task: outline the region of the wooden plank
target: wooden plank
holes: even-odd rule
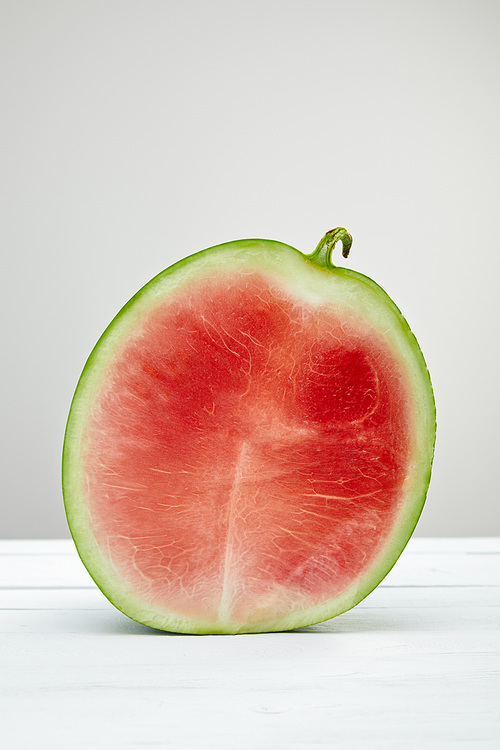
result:
[[[413,536],[408,543],[405,553],[418,554],[430,552],[437,554],[450,552],[483,554],[488,553],[500,553],[500,537],[442,537],[438,538]],[[72,554],[76,551],[73,541],[69,538],[63,539],[42,540],[38,539],[16,540],[0,540],[0,556],[4,554]]]
[[[74,747],[75,737],[80,746],[119,747],[156,744],[168,747],[357,747],[418,747],[417,741],[431,747],[444,747],[460,741],[460,746],[493,747],[498,735],[498,651],[487,637],[430,630],[405,631],[398,627],[358,632],[292,633],[255,636],[195,638],[142,633],[138,630],[108,631],[103,614],[100,633],[75,632],[68,621],[52,634],[14,636],[3,666],[0,696],[5,716],[1,731],[5,742],[17,741],[20,747]]]
[[[43,554],[18,554],[12,553],[0,556],[0,588],[69,587],[91,587],[95,585],[75,551],[62,554],[47,553]]]
[[[42,540],[38,539],[18,540],[0,540],[0,556],[13,554],[20,555],[26,554],[31,555],[35,554],[42,555],[48,554],[52,555],[59,554],[75,554],[75,547],[72,539],[62,539]]]
[[[466,610],[460,599],[450,600],[443,605],[436,603],[434,607],[400,606],[396,595],[391,606],[382,607],[361,605],[338,617],[302,630],[319,634],[339,634],[384,632],[396,634],[403,632],[410,633],[421,633],[424,639],[427,632],[434,632],[435,643],[450,644],[449,628],[453,626],[455,639],[461,633],[470,634],[472,638],[485,638],[485,632],[490,634],[487,647],[491,649],[499,642],[500,608],[484,600]],[[76,607],[48,607],[44,610],[25,607],[0,611],[0,636],[8,638],[20,635],[57,635],[79,634],[83,637],[98,634],[104,630],[108,634],[137,633],[150,636],[151,629],[134,623],[104,600],[96,606]]]
[[[495,544],[441,544],[442,540],[415,540],[386,581],[355,609],[326,623],[293,632],[232,637],[222,636],[196,637],[162,633],[129,620],[108,603],[86,574],[70,542],[59,540],[46,544],[2,545],[0,571],[7,586],[0,590],[0,694],[3,745],[16,748],[151,748],[266,748],[402,750],[415,748],[479,750],[498,749],[500,737],[500,588],[494,583],[499,577]],[[83,588],[71,587],[80,580]]]
[[[500,553],[480,554],[474,554],[455,551],[437,553],[429,551],[421,554],[403,552],[400,558],[381,584],[385,586],[423,586],[427,587],[438,586],[500,586]]]
[[[357,608],[381,608],[412,609],[442,607],[456,607],[461,609],[460,619],[469,616],[469,609],[483,607],[500,608],[500,587],[437,587],[433,588],[419,587],[389,587],[379,586],[365,599],[359,604]],[[89,609],[108,609],[112,606],[96,586],[76,589],[70,588],[26,588],[0,589],[0,610],[15,609],[70,609],[74,610]]]
[[[500,586],[500,553],[476,554],[455,551],[436,553],[431,551],[420,554],[405,550],[395,566],[383,582],[383,586],[462,586],[467,585]],[[74,550],[69,549],[63,553],[46,552],[33,555],[26,553],[18,554],[14,551],[0,556],[0,588],[11,587],[91,587],[95,585]]]
[[[485,554],[492,553],[500,553],[500,537],[442,537],[438,538],[413,536],[410,540],[406,548],[406,553],[417,554],[432,552],[433,554],[448,553]]]

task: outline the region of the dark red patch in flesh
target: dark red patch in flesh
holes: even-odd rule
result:
[[[87,428],[85,462],[89,505],[96,539],[128,586],[152,606],[186,617],[251,623],[317,604],[342,592],[369,566],[389,532],[400,503],[409,441],[407,394],[402,373],[383,342],[363,322],[350,319],[330,308],[302,303],[257,275],[233,275],[214,278],[192,287],[189,295],[173,296],[150,316],[136,335],[124,344],[107,376]]]

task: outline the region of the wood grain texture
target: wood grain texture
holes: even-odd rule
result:
[[[292,632],[241,636],[188,636],[165,634],[132,622],[107,602],[86,573],[69,540],[0,542],[0,708],[3,743],[8,748],[306,748],[465,748],[499,748],[500,736],[500,539],[417,539],[412,540],[399,562],[379,587],[355,609],[326,623]]]

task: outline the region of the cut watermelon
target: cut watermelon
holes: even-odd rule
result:
[[[435,408],[429,375],[420,348],[398,308],[370,278],[331,264],[331,248],[340,238],[346,255],[351,241],[344,229],[330,231],[310,257],[277,241],[251,240],[226,243],[189,257],[156,276],[117,315],[92,352],[79,381],[68,420],[63,457],[63,486],[68,523],[80,556],[95,582],[116,607],[136,621],[165,630],[194,633],[239,633],[292,629],[328,619],[353,607],[373,589],[389,571],[407,543],[422,509],[430,477],[435,437]]]

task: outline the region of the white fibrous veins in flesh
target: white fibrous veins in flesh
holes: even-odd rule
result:
[[[95,537],[114,567],[136,593],[153,606],[182,614],[220,621],[248,622],[316,604],[343,592],[376,555],[390,531],[400,503],[411,428],[404,374],[381,337],[360,320],[346,320],[333,306],[304,303],[258,273],[215,277],[153,309],[136,333],[125,342],[112,361],[85,433],[85,471],[89,506]]]

